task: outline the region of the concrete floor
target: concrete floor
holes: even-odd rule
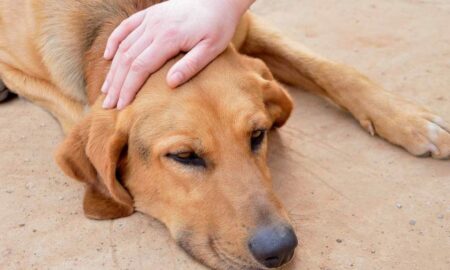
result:
[[[450,162],[415,158],[398,148],[366,134],[350,116],[337,110],[320,99],[294,89],[292,93],[297,107],[287,126],[272,135],[270,161],[276,189],[295,221],[301,244],[295,260],[287,269],[424,269],[430,270],[450,269]],[[0,269],[205,269],[182,252],[171,239],[163,226],[151,218],[138,214],[120,220],[99,222],[86,219],[81,210],[82,186],[62,174],[53,161],[52,154],[62,135],[59,126],[51,116],[39,108],[22,100],[16,99],[0,106],[0,221]],[[258,0],[253,10],[280,28],[284,34],[305,44],[323,55],[356,67],[392,91],[431,108],[450,121],[450,3],[446,0],[423,1],[419,0]]]

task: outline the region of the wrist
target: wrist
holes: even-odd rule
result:
[[[181,2],[188,3],[192,5],[193,3],[202,5],[206,8],[212,8],[213,11],[218,12],[225,13],[231,19],[237,23],[241,18],[244,14],[256,0],[194,0],[168,0],[171,2]]]
[[[250,7],[256,0],[221,0],[224,2],[235,12],[237,16],[241,17]]]

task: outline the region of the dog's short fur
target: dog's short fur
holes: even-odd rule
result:
[[[251,14],[245,14],[230,47],[198,75],[175,91],[167,88],[164,77],[173,60],[168,63],[147,81],[132,104],[123,111],[101,109],[102,96],[99,90],[111,63],[101,59],[106,40],[113,29],[128,16],[159,1],[130,0],[0,0],[0,77],[9,89],[46,109],[55,116],[68,136],[59,148],[56,157],[58,163],[66,174],[86,184],[84,207],[86,216],[96,219],[107,219],[123,217],[138,211],[151,215],[164,223],[181,246],[194,257],[210,267],[220,269],[263,269],[251,256],[246,245],[250,232],[261,224],[271,222],[290,223],[286,212],[272,190],[270,173],[266,165],[267,139],[253,151],[249,145],[252,132],[282,126],[288,118],[292,108],[292,101],[287,93],[275,80],[321,95],[351,113],[371,135],[378,135],[418,156],[431,154],[435,158],[447,158],[450,154],[450,127],[443,119],[386,91],[353,69],[327,60],[278,35]],[[197,166],[184,165],[176,161],[176,154],[194,152],[203,159],[204,164]]]

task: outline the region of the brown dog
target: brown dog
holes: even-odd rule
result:
[[[275,79],[325,97],[352,114],[371,135],[376,134],[416,155],[431,155],[436,158],[447,158],[450,154],[450,127],[440,117],[390,94],[354,70],[315,55],[299,45],[282,38],[249,13],[244,16],[231,46],[195,78],[175,91],[167,88],[164,77],[173,60],[148,80],[132,104],[123,111],[101,109],[100,88],[110,64],[102,59],[102,54],[107,38],[115,26],[128,16],[159,1],[129,0],[0,0],[0,79],[14,92],[47,109],[58,119],[68,136],[57,152],[56,160],[66,174],[86,184],[84,207],[86,216],[96,219],[107,219],[123,217],[139,211],[155,217],[164,223],[181,246],[196,259],[215,269],[261,269],[281,266],[292,258],[297,241],[285,209],[272,191],[270,173],[266,164],[267,143],[266,134],[271,127],[279,127],[287,120],[292,109],[291,99]]]

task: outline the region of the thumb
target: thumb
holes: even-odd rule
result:
[[[199,43],[192,49],[170,69],[167,76],[167,81],[168,85],[172,88],[176,88],[190,79],[198,73],[223,51],[218,51],[211,48],[211,47],[208,43],[204,41]]]

